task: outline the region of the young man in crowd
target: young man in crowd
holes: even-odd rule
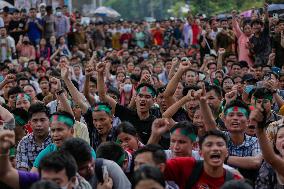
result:
[[[40,103],[36,103],[31,105],[29,109],[31,127],[33,131],[31,134],[29,134],[22,139],[18,144],[16,157],[17,163],[16,168],[22,170],[30,170],[32,167],[35,160],[39,153],[49,145],[52,143],[51,138],[49,132],[50,124],[49,117],[50,117],[48,109],[44,104]],[[16,119],[21,119],[20,117],[16,117]]]

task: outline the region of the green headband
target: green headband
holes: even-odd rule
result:
[[[248,111],[244,108],[236,106],[233,107],[231,107],[227,109],[224,113],[226,116],[228,113],[235,112],[239,112],[243,113],[247,118],[249,115]]]
[[[143,92],[147,92],[150,93],[154,98],[156,95],[155,90],[154,92],[152,88],[151,90],[151,88],[147,86],[142,86],[144,87],[141,87],[137,89],[137,93],[139,93],[143,91]]]
[[[70,128],[72,128],[74,125],[74,120],[73,120],[70,118],[66,116],[62,115],[54,115],[50,118],[50,122],[51,122],[55,121],[60,122],[66,125]]]
[[[105,105],[98,105],[94,107],[93,110],[94,111],[103,111],[110,115],[112,114],[111,109],[109,106]]]
[[[192,142],[195,142],[197,137],[196,134],[192,133],[191,133],[185,129],[183,128],[179,128],[175,129],[175,130],[171,132],[171,134],[174,133],[180,134],[185,136],[189,138]]]
[[[16,115],[14,116],[16,123],[20,126],[24,126],[27,122],[22,118],[18,115]]]
[[[31,102],[31,98],[30,95],[23,93],[21,93],[17,95],[16,100],[20,100],[18,99],[22,97],[30,102]]]

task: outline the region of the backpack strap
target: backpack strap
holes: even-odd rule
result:
[[[101,158],[97,158],[95,161],[95,171],[96,177],[98,181],[99,182],[103,183],[103,172],[102,174],[103,159]]]
[[[184,188],[188,189],[191,189],[196,183],[200,177],[202,173],[203,169],[203,161],[199,160],[197,160],[195,166],[194,166],[192,171],[186,183],[186,187]]]
[[[225,182],[229,181],[234,179],[234,174],[231,172],[225,169]]]

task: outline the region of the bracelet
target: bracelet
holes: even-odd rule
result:
[[[58,96],[62,94],[64,91],[63,89],[60,90],[55,93],[58,95]]]

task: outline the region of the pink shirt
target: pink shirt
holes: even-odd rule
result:
[[[239,55],[238,60],[241,61],[245,61],[250,65],[248,66],[252,66],[254,62],[253,61],[250,57],[249,54],[249,50],[246,45],[249,40],[249,36],[248,38],[241,30],[238,23],[234,18],[233,21],[233,30],[238,39],[238,51]]]

